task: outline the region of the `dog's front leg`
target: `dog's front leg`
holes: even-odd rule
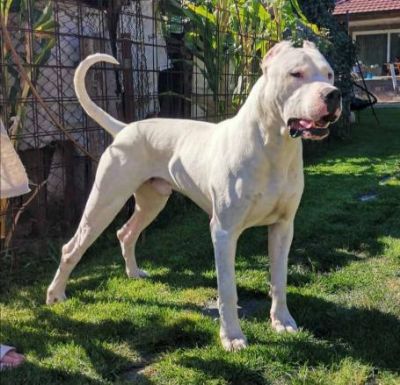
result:
[[[210,225],[211,233],[214,249],[216,265],[218,287],[220,322],[220,334],[221,342],[225,350],[232,351],[239,350],[247,346],[247,341],[240,327],[237,309],[237,295],[235,277],[235,254],[236,250],[237,236],[231,232],[223,229],[219,223],[213,219]]]
[[[268,237],[268,245],[270,262],[271,282],[271,290],[272,302],[270,314],[271,318],[272,326],[276,331],[281,332],[285,331],[292,332],[297,331],[297,326],[287,307],[286,296],[287,274],[288,255],[293,237],[293,221],[284,221],[269,226]]]

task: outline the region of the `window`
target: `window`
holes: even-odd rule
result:
[[[359,51],[359,60],[365,65],[371,66],[372,65],[377,65],[381,66],[383,63],[387,62],[387,46],[388,34],[386,33],[384,34],[366,34],[356,36],[356,41]]]
[[[400,58],[400,32],[390,33],[390,61],[393,63],[396,57]]]
[[[353,40],[355,40],[358,48],[358,58],[363,65],[368,77],[383,75],[389,75],[387,63],[394,62],[396,58],[400,58],[400,29],[395,30],[363,31],[353,33]]]

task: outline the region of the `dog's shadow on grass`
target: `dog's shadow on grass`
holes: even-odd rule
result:
[[[400,335],[400,320],[392,314],[382,312],[376,309],[372,309],[341,306],[316,297],[297,294],[289,294],[289,303],[300,326],[309,330],[318,338],[322,338],[334,343],[345,342],[346,354],[378,368],[400,371],[398,359],[400,355],[400,345],[397,337]]]
[[[180,365],[203,372],[207,378],[223,378],[227,383],[240,385],[251,384],[268,384],[268,371],[263,373],[263,367],[268,364],[269,360],[284,362],[288,364],[303,365],[317,367],[321,365],[331,367],[349,357],[374,368],[375,374],[381,370],[390,370],[394,372],[400,372],[398,361],[400,354],[400,348],[397,338],[400,333],[400,322],[395,316],[375,310],[343,307],[316,297],[296,294],[288,295],[289,306],[302,329],[309,332],[316,338],[275,338],[271,341],[252,335],[251,330],[248,334],[250,344],[255,346],[256,350],[262,349],[261,355],[266,357],[265,365],[261,364],[256,365],[246,359],[247,351],[243,351],[244,357],[243,361],[229,358],[223,359],[211,357],[204,358],[201,354],[197,355],[184,355],[179,361]],[[270,302],[266,300],[257,300],[241,301],[242,309],[238,311],[243,317],[249,320],[253,319],[262,322],[267,322],[266,316],[269,312]],[[214,318],[218,313],[213,311],[209,315]]]
[[[288,340],[284,342],[293,354],[285,358],[290,361],[296,361],[308,362],[313,365],[320,364],[330,364],[347,356],[353,357],[377,368],[399,371],[398,360],[400,353],[400,345],[397,338],[400,334],[400,320],[393,315],[376,310],[341,306],[318,297],[289,293],[288,298],[289,307],[300,328],[309,331],[319,340],[324,340],[336,346],[329,349],[321,345],[310,347],[309,343],[299,340]],[[260,322],[268,322],[270,303],[270,299],[261,299],[258,292],[252,297],[248,297],[246,292],[246,297],[239,301],[239,317]],[[213,318],[218,317],[218,310],[214,307],[210,309],[206,309],[203,313]],[[264,344],[268,342],[258,340],[254,336],[249,342]]]
[[[330,364],[343,358],[349,356],[380,369],[386,369],[399,372],[398,358],[400,354],[400,345],[397,338],[400,334],[400,320],[392,314],[385,313],[375,309],[371,309],[342,306],[314,296],[288,293],[288,305],[298,324],[303,330],[307,330],[320,340],[324,340],[336,345],[329,350],[318,346],[311,347],[301,341],[293,340],[286,341],[295,357],[287,357],[288,360],[307,362],[313,365],[321,364]],[[254,308],[254,301],[250,299],[250,305],[253,309],[247,312],[246,318],[264,321],[269,313],[270,301],[266,300],[262,301],[258,300],[258,304]],[[246,300],[241,303],[243,308],[246,309]],[[266,343],[259,341],[255,337],[254,343]]]

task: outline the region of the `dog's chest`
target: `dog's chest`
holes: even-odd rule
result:
[[[260,183],[256,183],[251,187],[244,190],[244,199],[248,205],[248,214],[246,220],[246,226],[267,225],[277,222],[282,218],[288,218],[294,216],[301,198],[304,183],[302,169],[292,171],[286,175],[278,174],[271,175]]]

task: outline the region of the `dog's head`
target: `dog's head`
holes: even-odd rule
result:
[[[329,133],[328,125],[336,121],[340,116],[342,108],[341,93],[334,85],[334,74],[332,68],[313,43],[305,41],[302,48],[295,48],[288,42],[284,41],[274,46],[265,56],[261,65],[263,72],[263,76],[267,79],[263,94],[267,98],[276,106],[285,125],[285,133],[295,137],[318,140],[326,137]]]

